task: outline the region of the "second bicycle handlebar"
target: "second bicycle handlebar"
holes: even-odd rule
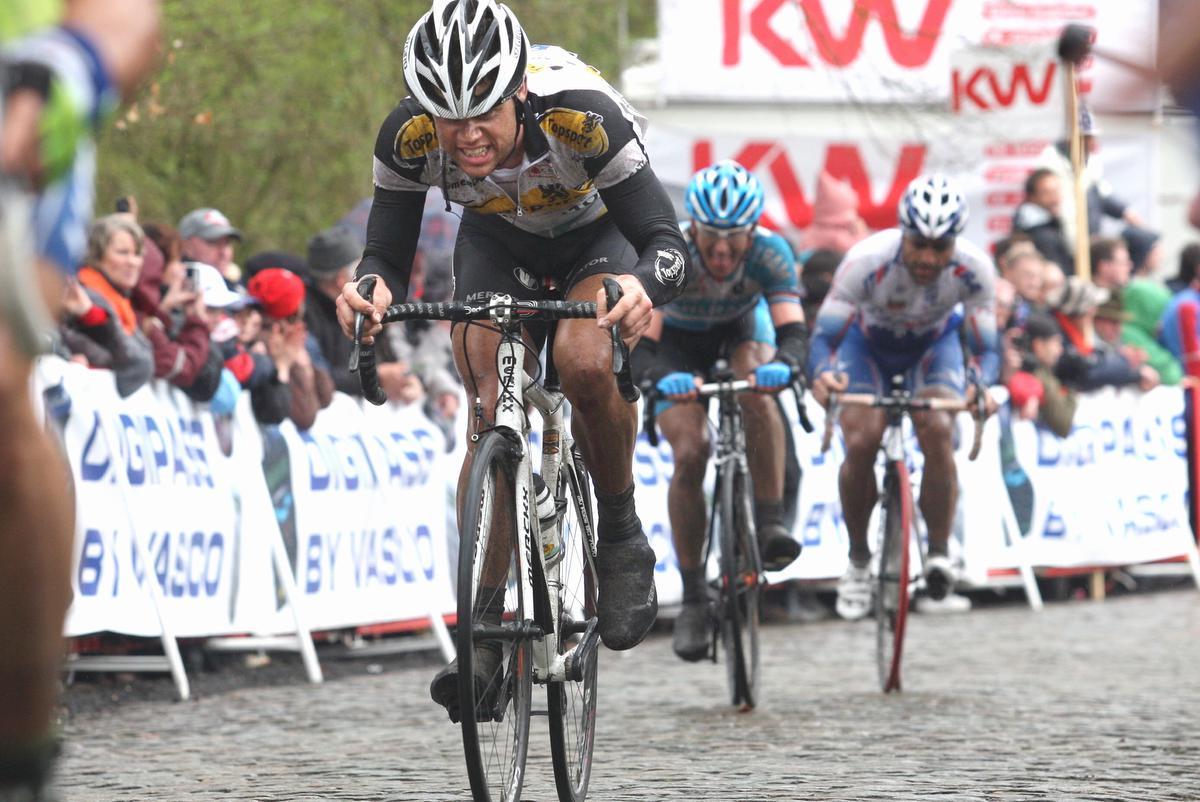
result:
[[[644,398],[643,407],[643,429],[651,446],[657,447],[659,443],[656,421],[657,417],[656,404],[663,396],[657,390],[652,382],[644,382],[641,387]],[[746,392],[771,392],[760,390],[747,379],[735,380],[730,378],[701,384],[696,389],[696,400],[708,398],[726,392],[736,394]],[[811,433],[814,429],[808,417],[804,400],[804,391],[803,376],[794,371],[789,386],[795,394],[799,420],[803,429]]]
[[[983,424],[983,417],[980,413],[980,405],[965,400],[934,397],[913,397],[906,394],[880,395],[865,393],[830,393],[828,409],[826,411],[821,447],[821,453],[827,452],[831,444],[834,423],[840,408],[847,405],[899,410],[906,412],[917,411],[925,411],[970,412],[974,423],[974,431],[972,447],[969,453],[969,460],[975,460],[981,447]]]
[[[532,301],[510,299],[505,303],[498,302],[496,295],[477,302],[442,302],[436,303],[414,302],[394,304],[387,308],[381,320],[383,325],[405,320],[419,319],[458,322],[493,320],[499,322],[544,321],[564,319],[597,318],[597,303],[588,301],[541,300]],[[362,342],[366,315],[356,313],[353,334],[353,347],[348,366],[350,371],[359,375],[364,397],[374,405],[382,405],[388,398],[379,383],[374,347]],[[619,324],[614,324],[610,330],[613,352],[612,367],[621,396],[631,404],[640,397],[632,378],[628,348],[621,337]],[[607,306],[610,310],[623,297],[620,285],[612,279],[604,279]],[[358,282],[357,290],[365,300],[372,300],[377,280],[377,276],[366,276]]]

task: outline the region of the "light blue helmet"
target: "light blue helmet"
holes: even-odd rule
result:
[[[764,209],[764,191],[758,179],[743,166],[732,160],[722,160],[696,173],[689,184],[685,196],[685,208],[689,215],[700,223],[717,228],[737,228],[756,224]]]
[[[932,239],[956,236],[964,230],[968,216],[968,209],[963,195],[952,180],[942,174],[934,173],[916,178],[909,184],[899,205],[898,213],[900,226],[904,231]]]

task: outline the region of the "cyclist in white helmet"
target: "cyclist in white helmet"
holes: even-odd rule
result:
[[[561,48],[530,45],[513,11],[495,0],[438,0],[411,30],[404,48],[404,72],[409,93],[383,123],[376,142],[374,164],[375,197],[368,221],[366,249],[356,276],[379,275],[373,306],[360,299],[353,281],[338,300],[340,322],[349,335],[356,311],[378,317],[389,302],[405,298],[427,189],[438,186],[446,199],[464,206],[454,257],[454,299],[499,292],[520,299],[544,299],[552,287],[569,299],[598,301],[603,314],[599,321],[569,320],[558,324],[553,350],[563,389],[573,408],[573,430],[594,481],[598,505],[598,630],[608,647],[627,650],[640,642],[656,617],[655,558],[634,508],[632,459],[637,423],[635,408],[621,399],[612,378],[608,329],[617,322],[631,347],[650,324],[652,308],[673,299],[684,287],[689,257],[668,196],[650,167],[643,142],[645,120],[591,68]],[[493,368],[499,334],[486,325],[457,325],[453,331],[456,364],[472,399],[481,399],[471,431],[485,429],[494,413],[498,387]],[[453,663],[435,677],[430,696],[454,716],[457,709],[457,668]],[[611,309],[605,308],[601,281],[608,276],[620,283],[625,297]],[[487,684],[499,658],[480,651],[473,662]],[[531,325],[525,333],[535,343],[544,332]],[[468,476],[469,456],[460,477]]]
[[[907,188],[899,207],[899,228],[882,231],[855,245],[841,263],[815,323],[809,362],[813,396],[824,406],[831,392],[878,393],[888,390],[892,376],[903,375],[908,388],[919,395],[960,398],[969,393],[958,327],[965,327],[966,339],[985,385],[993,383],[998,373],[993,266],[984,251],[960,237],[968,215],[963,195],[948,178],[935,174],[916,178]],[[883,410],[850,406],[840,413],[846,453],[839,475],[840,500],[850,542],[850,565],[838,585],[837,611],[844,618],[857,619],[867,615],[870,605],[868,522],[877,498],[876,457],[885,424]],[[957,496],[957,479],[952,442],[952,417],[943,411],[924,411],[912,415],[924,462],[919,506],[927,526],[929,543],[925,577],[931,598],[943,599],[957,579],[947,549]]]

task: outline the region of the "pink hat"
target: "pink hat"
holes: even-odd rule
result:
[[[858,196],[848,183],[835,178],[824,170],[820,175],[814,200],[812,222],[802,235],[799,244],[800,250],[806,250],[826,248],[839,252],[844,252],[869,234],[870,230],[858,214]]]

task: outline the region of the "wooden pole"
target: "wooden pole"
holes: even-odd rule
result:
[[[1080,108],[1075,64],[1066,61],[1063,66],[1067,85],[1068,126],[1071,163],[1074,181],[1073,188],[1075,203],[1075,274],[1084,280],[1091,281],[1087,208],[1087,198],[1085,177],[1086,156],[1080,120]]]

